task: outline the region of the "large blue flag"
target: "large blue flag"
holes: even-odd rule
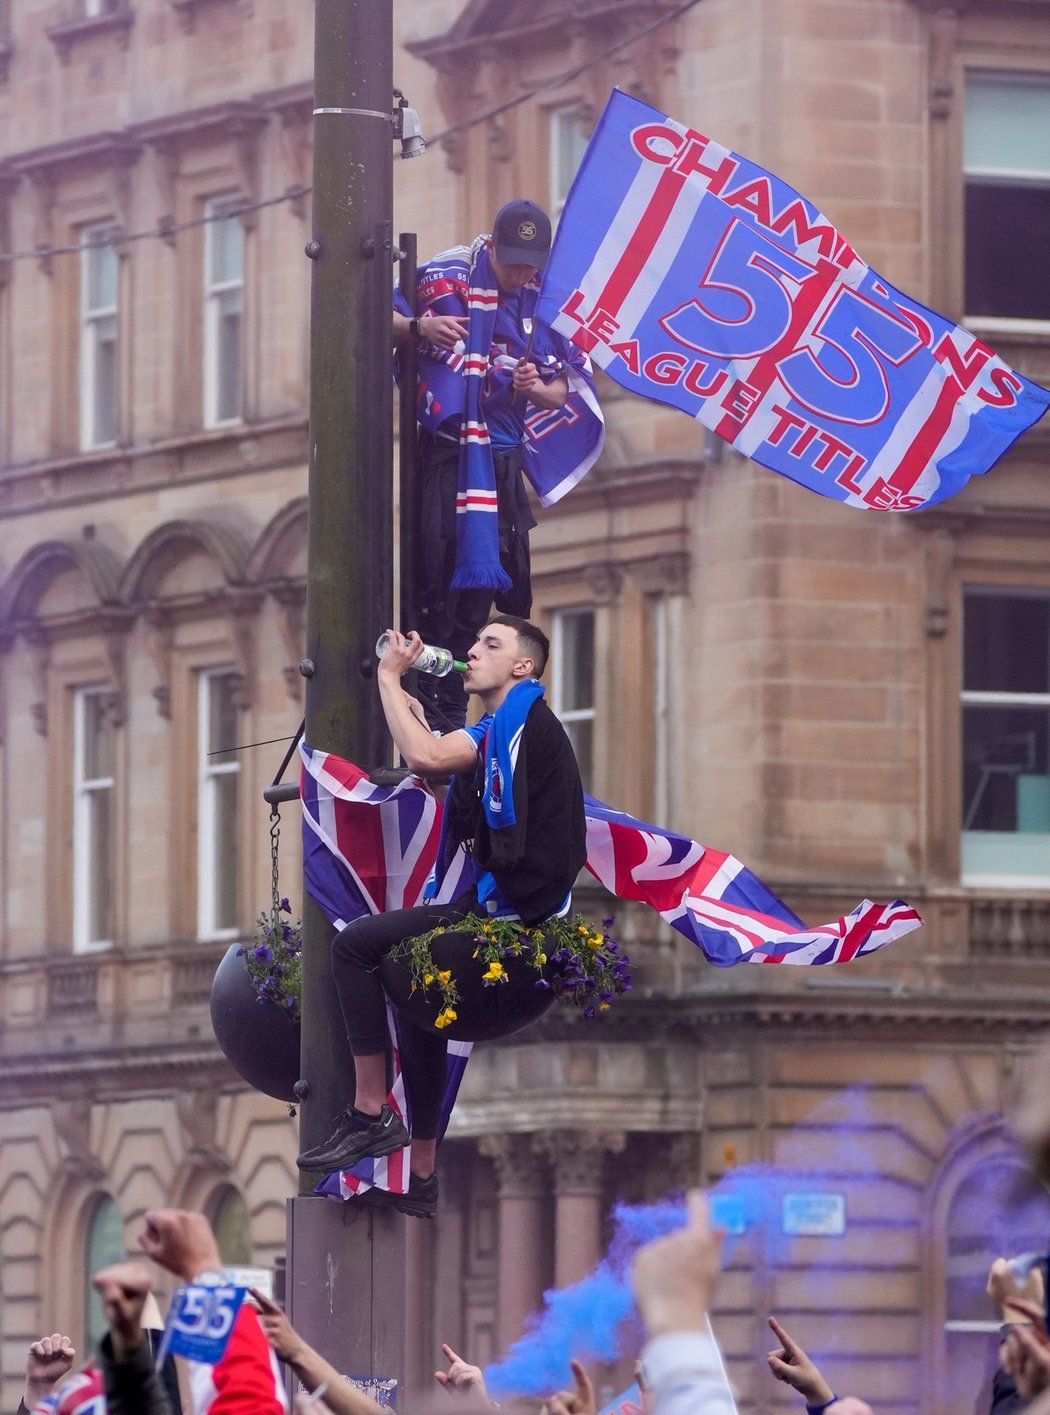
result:
[[[1050,393],[1007,366],[983,341],[902,293],[873,271],[818,209],[775,175],[623,92],[614,91],[593,135],[561,217],[535,314],[574,342],[624,388],[682,409],[758,462],[836,501],[887,510],[912,510],[944,499],[991,466],[1050,405]]]

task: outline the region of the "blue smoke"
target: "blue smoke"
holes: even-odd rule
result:
[[[613,1211],[613,1232],[608,1251],[592,1274],[570,1288],[554,1289],[544,1295],[542,1311],[532,1315],[521,1338],[502,1359],[485,1370],[485,1382],[496,1399],[513,1395],[548,1395],[570,1383],[569,1357],[585,1361],[609,1361],[639,1350],[644,1339],[631,1287],[631,1263],[639,1247],[686,1224],[682,1194],[674,1194],[655,1204],[619,1204]],[[841,1173],[833,1180],[816,1172],[809,1150],[815,1131],[835,1134],[836,1146],[855,1146],[864,1128],[872,1123],[865,1091],[849,1089],[821,1104],[806,1118],[798,1142],[780,1146],[785,1165],[748,1165],[730,1170],[708,1190],[717,1225],[728,1229],[722,1265],[731,1265],[738,1254],[752,1264],[779,1265],[787,1255],[792,1239],[783,1232],[784,1195],[799,1190],[843,1190]]]

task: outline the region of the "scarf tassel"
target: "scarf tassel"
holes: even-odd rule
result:
[[[513,581],[498,562],[494,564],[488,563],[472,563],[463,565],[456,569],[451,580],[451,590],[489,589],[501,592],[509,591],[513,586]]]

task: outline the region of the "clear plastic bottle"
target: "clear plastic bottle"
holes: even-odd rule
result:
[[[466,673],[467,664],[454,658],[450,649],[424,645],[422,652],[413,666],[418,671],[442,677],[453,671]],[[383,633],[376,642],[376,658],[382,658],[390,641],[389,633]]]

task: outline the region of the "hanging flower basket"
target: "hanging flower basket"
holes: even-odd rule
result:
[[[291,1104],[300,1074],[300,1030],[299,1019],[301,927],[276,916],[261,915],[254,945],[232,944],[220,963],[213,981],[210,1002],[212,1027],[220,1047],[232,1066],[254,1089]],[[288,900],[281,900],[281,911],[290,914]]]

